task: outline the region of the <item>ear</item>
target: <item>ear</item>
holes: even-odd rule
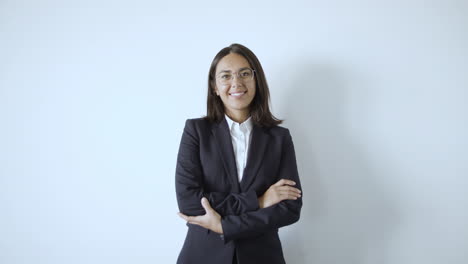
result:
[[[219,91],[217,87],[216,82],[212,80],[211,83],[211,87],[213,87],[213,90],[216,95],[219,96]]]

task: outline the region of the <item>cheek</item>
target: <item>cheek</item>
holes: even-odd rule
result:
[[[219,96],[223,102],[227,102],[225,101],[229,100],[229,98],[228,91],[226,89],[220,88],[218,89],[219,95]]]
[[[228,96],[228,91],[226,89],[222,89],[220,90],[219,91],[220,97],[223,98],[228,98],[229,94]]]
[[[256,92],[256,89],[255,84],[253,87],[249,87],[249,90],[252,95],[253,96],[254,96]]]
[[[216,88],[219,94],[221,95],[225,93],[226,93],[226,87],[222,86],[216,86]]]

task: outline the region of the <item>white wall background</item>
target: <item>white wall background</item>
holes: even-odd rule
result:
[[[0,264],[147,263],[175,263],[187,228],[178,217],[174,188],[174,174],[177,151],[185,118],[204,116],[207,73],[211,60],[220,49],[236,41],[252,49],[263,63],[271,89],[273,111],[292,132],[305,194],[302,218],[298,224],[280,230],[287,263],[343,264],[468,263],[468,105],[468,2],[464,0],[414,1],[237,1],[73,1],[26,1],[0,0]]]

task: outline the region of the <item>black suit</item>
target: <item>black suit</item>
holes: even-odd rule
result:
[[[199,226],[188,224],[189,229],[177,263],[184,264],[231,264],[235,251],[239,264],[268,264],[285,263],[278,234],[278,228],[292,224],[299,220],[302,203],[302,198],[295,200],[287,200],[266,208],[259,209],[258,198],[272,185],[281,179],[289,179],[296,182],[296,187],[302,190],[299,179],[293,143],[288,129],[281,127],[262,128],[254,124],[252,131],[247,162],[241,182],[238,181],[235,159],[231,138],[227,123],[225,119],[219,123],[212,123],[200,118],[187,120],[182,137],[178,154],[176,172],[176,193],[180,212],[189,216],[202,215],[206,213],[201,204],[201,198],[206,197],[212,206],[222,217],[223,236]]]

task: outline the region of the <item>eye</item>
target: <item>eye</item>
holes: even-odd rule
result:
[[[230,79],[231,77],[231,75],[229,74],[223,74],[219,77],[224,80],[226,79]]]
[[[253,73],[249,70],[243,70],[245,71],[241,71],[240,76],[245,77],[250,77],[252,74]]]

